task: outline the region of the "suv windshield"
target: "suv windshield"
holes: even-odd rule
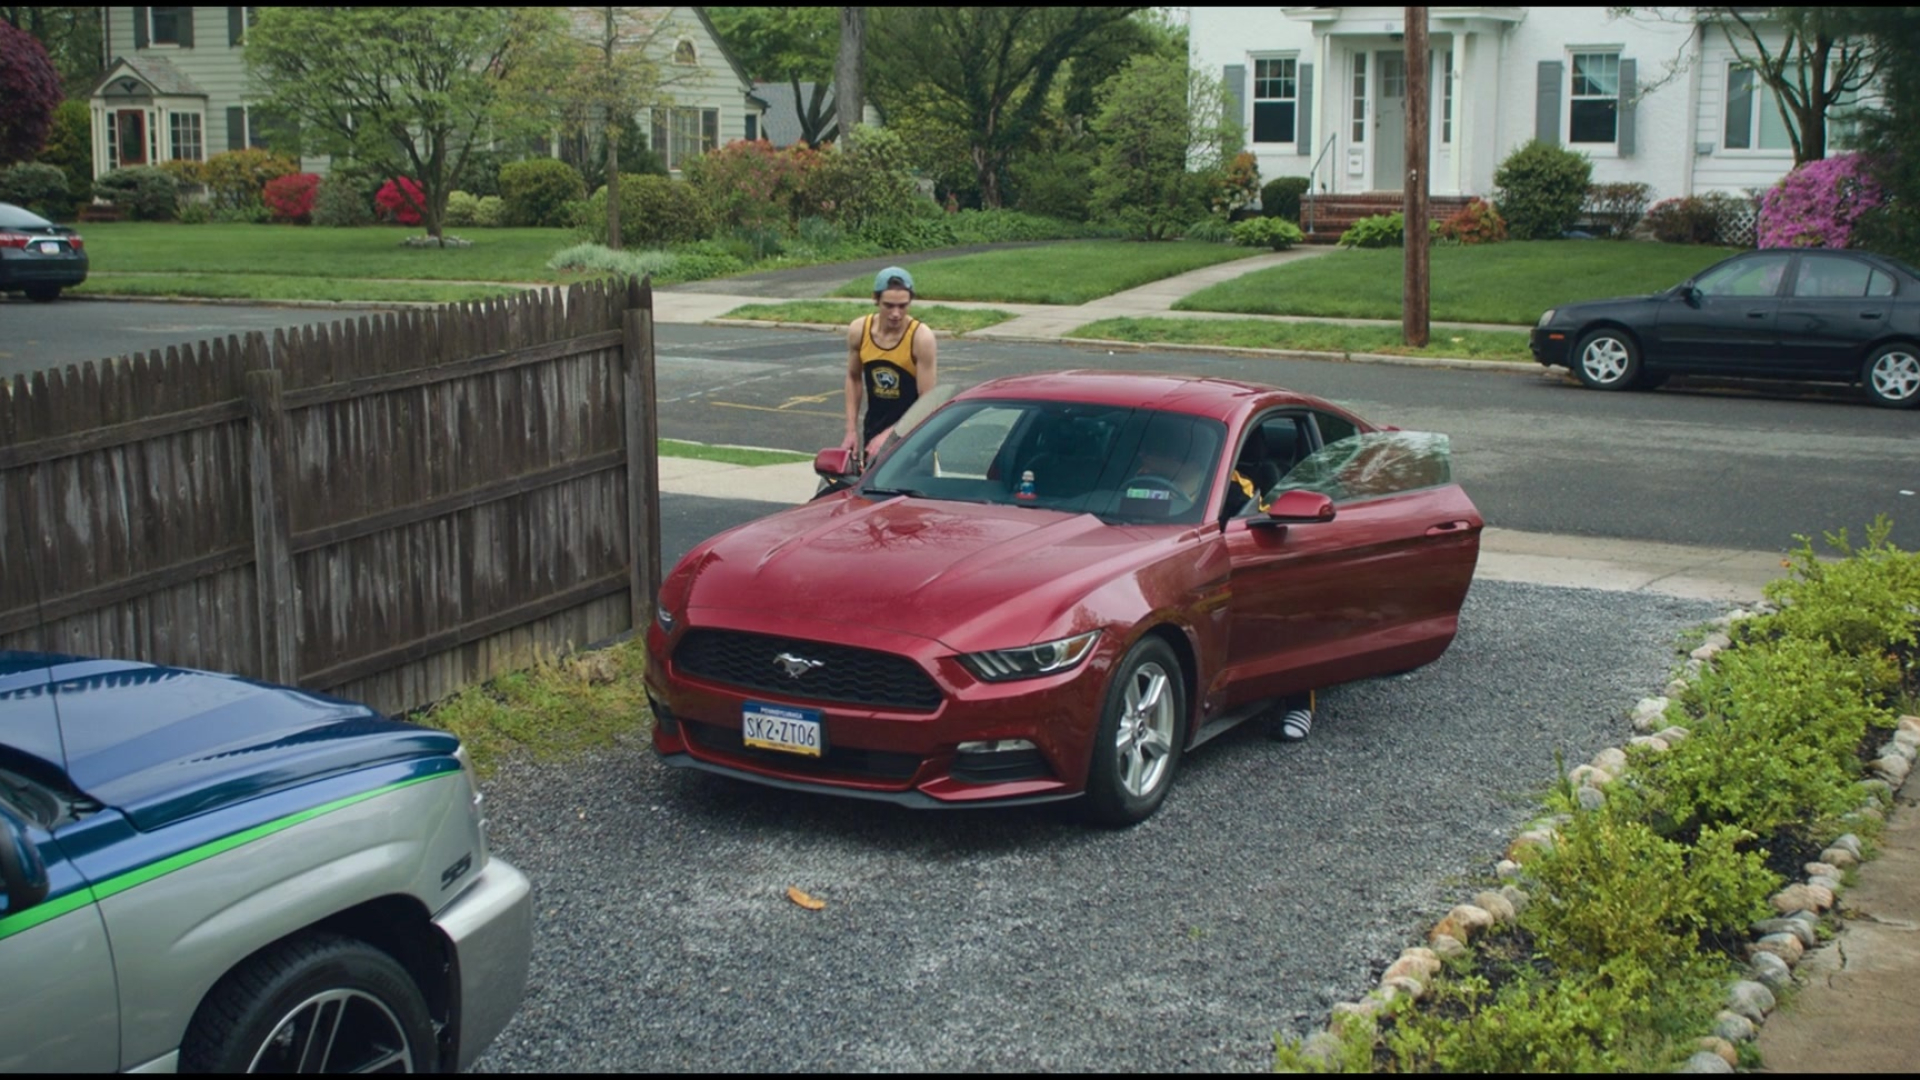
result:
[[[930,498],[1092,513],[1114,523],[1196,523],[1201,519],[1222,454],[1226,428],[1216,421],[1170,412],[1083,403],[976,400],[944,408],[909,436],[867,478],[862,490],[875,495],[907,493]]]

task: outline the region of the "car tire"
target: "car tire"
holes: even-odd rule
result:
[[[1871,401],[1877,405],[1893,408],[1912,408],[1920,404],[1920,349],[1903,343],[1883,347],[1875,351],[1862,366],[1861,380]]]
[[[57,300],[62,290],[60,286],[33,285],[25,287],[24,291],[27,297],[34,302],[45,303]]]
[[[1615,391],[1635,388],[1642,369],[1640,347],[1632,336],[1618,329],[1604,328],[1592,332],[1581,338],[1572,355],[1573,374],[1590,389]]]
[[[218,982],[197,1010],[181,1045],[179,1063],[183,1072],[237,1072],[354,1071],[383,1068],[429,1073],[439,1067],[435,1029],[422,994],[407,971],[389,955],[362,942],[330,934],[310,934],[285,941],[254,956]],[[333,1028],[325,1046],[310,1046],[305,1039],[319,1022]],[[324,1054],[318,1061],[304,1060],[316,1048]]]
[[[1147,636],[1135,644],[1117,667],[1103,699],[1081,811],[1089,821],[1116,828],[1133,825],[1153,815],[1164,801],[1179,765],[1187,727],[1185,684],[1181,667],[1171,648],[1159,637]]]

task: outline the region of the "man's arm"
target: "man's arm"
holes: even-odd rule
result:
[[[847,335],[848,359],[845,383],[845,426],[843,439],[840,445],[842,449],[852,450],[859,446],[859,412],[863,391],[863,377],[860,349],[864,321],[864,317],[853,320],[849,327]]]

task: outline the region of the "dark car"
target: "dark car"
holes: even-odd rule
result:
[[[0,202],[0,292],[24,292],[32,301],[47,302],[55,300],[63,288],[81,283],[87,278],[89,264],[82,238],[74,229],[59,225],[16,205]]]
[[[854,486],[724,533],[693,549],[666,579],[647,640],[655,748],[667,762],[765,784],[929,807],[972,807],[1076,799],[1096,821],[1130,825],[1157,810],[1185,753],[1291,695],[1418,667],[1439,657],[1453,640],[1476,562],[1483,519],[1450,474],[1446,437],[1377,427],[1322,399],[1269,386],[1211,378],[1084,371],[1001,378],[958,394],[882,455]],[[844,472],[845,450],[825,450],[815,467],[825,475]]]
[[[1532,332],[1529,346],[1539,364],[1569,368],[1587,387],[1604,390],[1651,389],[1673,374],[1700,374],[1730,377],[1860,383],[1873,403],[1897,409],[1920,405],[1920,271],[1895,260],[1856,251],[1813,249],[1766,249],[1733,256],[1672,289],[1651,295],[1571,304],[1546,311]]]

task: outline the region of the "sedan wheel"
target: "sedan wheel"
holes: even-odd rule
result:
[[[1891,345],[1878,350],[1863,366],[1862,381],[1870,398],[1875,404],[1895,408],[1910,408],[1920,404],[1920,352],[1907,345]]]
[[[420,991],[404,968],[387,954],[357,941],[324,934],[294,939],[257,955],[223,979],[201,1004],[181,1045],[182,1072],[435,1072],[438,1050],[433,1023]]]
[[[1602,329],[1589,334],[1581,340],[1575,351],[1574,372],[1583,384],[1592,389],[1605,390],[1622,390],[1634,388],[1639,381],[1641,362],[1639,347],[1632,337],[1618,330]]]
[[[1185,689],[1181,669],[1170,648],[1160,638],[1146,637],[1136,644],[1119,666],[1107,692],[1095,741],[1083,808],[1089,818],[1103,824],[1121,826],[1134,824],[1152,815],[1164,800],[1177,768],[1185,736],[1186,720]]]

